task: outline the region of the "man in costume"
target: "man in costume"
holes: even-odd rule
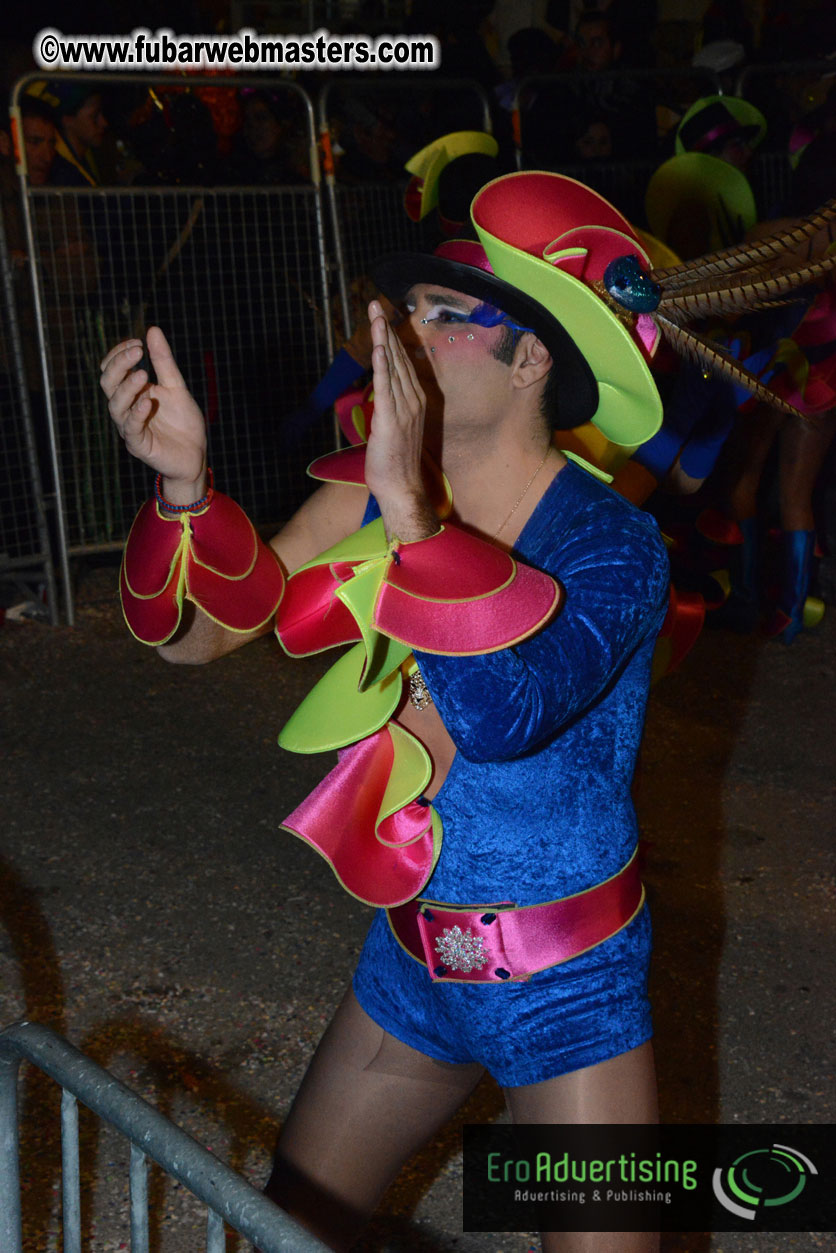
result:
[[[747,231],[757,223],[758,214],[754,193],[745,173],[755,148],[763,141],[767,122],[755,107],[740,97],[722,95],[705,97],[695,102],[687,111],[676,132],[675,155],[661,164],[649,180],[645,197],[645,210],[651,231],[683,259],[691,259],[716,249],[742,241]]]
[[[559,175],[521,173],[491,182],[473,202],[480,242],[450,241],[431,256],[398,256],[379,264],[374,279],[403,313],[397,331],[372,302],[374,409],[368,443],[321,459],[311,470],[324,483],[267,548],[241,511],[207,481],[205,425],[159,329],[147,333],[156,384],[140,369],[141,342],[120,343],[103,362],[102,385],[127,448],[157,471],[156,498],[143,507],[128,540],[120,583],[130,629],[169,660],[196,663],[213,659],[274,627],[291,656],[353,642],[288,723],[279,742],[296,751],[339,749],[339,763],[284,825],[319,850],[351,893],[379,907],[354,982],[319,1047],[282,1131],[268,1193],[336,1248],[348,1247],[403,1162],[453,1114],[487,1069],[504,1088],[513,1119],[533,1123],[655,1121],[656,1101],[646,985],[650,929],[635,858],[637,830],[629,790],[642,729],[653,647],[668,604],[668,558],[654,522],[556,449],[551,428],[594,420],[609,439],[635,446],[659,427],[660,405],[645,359],[655,340],[646,315],[647,258],[628,223],[595,193]],[[642,1252],[657,1247],[652,1233],[544,1233],[545,1250]]]

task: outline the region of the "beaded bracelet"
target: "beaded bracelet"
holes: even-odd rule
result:
[[[163,509],[176,514],[189,513],[198,513],[209,505],[214,494],[213,474],[212,469],[207,468],[208,488],[204,496],[198,500],[186,505],[177,505],[170,502],[163,497],[161,490],[163,477],[161,473],[157,474],[154,481],[154,494],[157,502]]]

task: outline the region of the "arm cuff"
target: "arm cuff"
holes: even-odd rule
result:
[[[375,606],[374,625],[379,631],[420,651],[459,656],[487,653],[513,645],[542,628],[558,609],[562,589],[549,575],[514,560],[506,551],[447,523],[435,535],[419,541],[395,544]]]
[[[363,637],[371,663],[376,633],[420,651],[462,656],[491,652],[514,644],[541,629],[560,605],[561,587],[547,574],[518,562],[500,548],[446,523],[433,536],[415,542],[387,545],[382,519],[377,519],[290,576],[288,593],[277,622],[277,633],[285,649],[293,655],[307,654]]]
[[[156,646],[170,639],[179,626],[184,599],[192,600],[205,614],[229,630],[245,633],[259,628],[274,615],[283,594],[284,576],[276,554],[261,540],[243,510],[228,497],[216,492],[210,506],[200,513],[171,518],[162,515],[155,500],[148,501],[139,512],[128,537],[120,573],[120,592],[125,620],[137,640]]]

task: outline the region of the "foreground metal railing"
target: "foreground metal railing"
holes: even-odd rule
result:
[[[23,1253],[20,1191],[17,1092],[19,1064],[24,1058],[61,1085],[63,1253],[82,1253],[78,1121],[78,1100],[130,1140],[130,1248],[133,1253],[149,1253],[147,1170],[150,1158],[207,1206],[206,1253],[225,1253],[225,1222],[267,1253],[321,1253],[327,1247],[297,1225],[288,1215],[137,1094],[50,1029],[35,1023],[20,1021],[0,1032],[0,1249],[5,1253]]]

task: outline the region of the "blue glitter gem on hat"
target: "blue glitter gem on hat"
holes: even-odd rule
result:
[[[634,313],[651,313],[658,307],[661,295],[661,287],[650,278],[635,255],[626,255],[615,259],[607,265],[604,274],[604,284],[609,294],[624,307]]]

